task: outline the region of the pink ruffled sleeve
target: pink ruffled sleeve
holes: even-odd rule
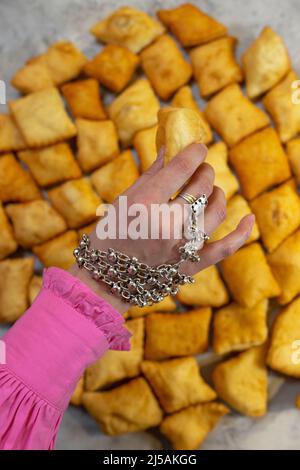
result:
[[[77,383],[87,366],[95,361],[109,349],[124,350],[130,349],[130,333],[124,326],[124,319],[112,306],[92,292],[88,287],[68,273],[57,268],[48,268],[44,273],[42,289],[33,305],[27,311],[1,339],[6,345],[6,364],[0,366],[0,449],[44,449],[48,450],[54,447],[55,440],[62,417]]]

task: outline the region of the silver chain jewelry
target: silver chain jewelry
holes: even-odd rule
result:
[[[200,238],[205,241],[206,237],[205,234],[199,235],[197,228],[197,217],[200,207],[204,208],[207,204],[207,197],[204,195],[191,204],[190,224],[189,228],[192,232],[192,238],[184,246],[180,248],[180,259],[177,263],[169,264],[165,264],[155,267],[141,262],[135,257],[131,257],[123,253],[110,248],[106,251],[91,248],[89,236],[84,234],[81,239],[78,247],[74,251],[74,256],[79,267],[88,270],[94,279],[105,283],[110,289],[112,293],[120,296],[122,300],[141,307],[147,306],[162,301],[167,295],[176,295],[181,285],[194,283],[194,279],[190,276],[178,272],[180,267],[184,261],[189,260],[194,262],[200,259],[196,252],[196,241]],[[196,225],[196,231],[193,229]]]
[[[206,233],[199,229],[197,222],[200,214],[205,208],[207,206],[208,202],[207,196],[204,194],[197,199],[193,196],[187,193],[183,193],[178,195],[188,202],[189,202],[190,206],[189,224],[187,230],[190,238],[188,242],[183,246],[179,249],[182,258],[194,262],[200,262],[200,257],[197,253],[203,242],[209,241],[209,237]]]

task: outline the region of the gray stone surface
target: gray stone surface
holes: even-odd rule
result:
[[[119,1],[81,0],[0,0],[0,78],[8,83],[11,76],[27,58],[44,51],[47,45],[56,40],[65,38],[74,41],[90,57],[99,50],[99,46],[87,32],[90,26],[118,6],[128,4],[145,9],[152,14],[160,7],[179,5],[179,0],[162,1],[140,0]],[[280,388],[281,382],[276,379],[271,381],[274,397],[270,404],[270,411],[264,419],[252,420],[233,413],[225,418],[219,426],[210,434],[203,447],[205,449],[300,449],[300,412],[294,408],[295,396],[300,393],[300,382],[289,380]],[[298,0],[252,0],[247,2],[240,0],[205,0],[193,2],[228,25],[231,34],[239,38],[238,54],[255,38],[265,24],[271,25],[283,36],[287,44],[296,70],[300,72],[300,13]],[[64,417],[57,443],[57,449],[161,449],[166,444],[156,432],[150,432],[131,434],[112,439],[100,433],[95,422],[81,409],[70,408]],[[7,90],[8,99],[14,98],[17,93],[8,85]],[[4,112],[5,107],[0,104],[0,112]]]

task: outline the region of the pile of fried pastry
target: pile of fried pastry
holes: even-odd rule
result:
[[[217,185],[223,188],[228,202],[227,216],[211,239],[217,240],[233,230],[241,217],[252,211],[256,217],[256,222],[247,244],[216,267],[212,266],[197,275],[195,284],[183,287],[177,299],[169,298],[151,307],[130,309],[125,323],[133,334],[131,352],[110,351],[87,370],[72,398],[73,405],[82,405],[100,424],[104,433],[115,435],[157,427],[175,449],[196,449],[223,416],[231,410],[257,419],[267,413],[269,399],[268,388],[270,370],[296,379],[300,378],[299,340],[300,336],[300,201],[296,186],[300,181],[300,108],[296,77],[283,38],[267,25],[242,54],[240,65],[235,56],[236,40],[221,23],[191,4],[184,4],[173,9],[157,11],[158,20],[134,8],[122,7],[92,27],[90,32],[104,45],[95,57],[89,59],[72,43],[64,41],[53,44],[44,53],[27,61],[12,79],[12,85],[20,91],[21,97],[9,103],[9,113],[0,115],[0,323],[11,323],[17,320],[34,300],[41,286],[41,275],[34,270],[36,258],[46,267],[57,266],[67,270],[73,263],[73,251],[81,234],[92,230],[96,221],[96,210],[101,201],[111,202],[146,170],[156,157],[155,141],[158,109],[167,104],[196,110],[201,118],[208,150],[207,160],[215,170]],[[210,347],[218,358],[210,377],[204,379],[195,356],[207,352]],[[192,80],[207,103],[203,110],[199,109],[191,88]],[[276,305],[279,312],[270,326],[270,312]],[[106,98],[112,95],[109,105]]]

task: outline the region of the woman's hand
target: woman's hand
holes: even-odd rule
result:
[[[136,203],[143,204],[149,214],[148,223],[149,229],[151,225],[151,205],[167,203],[171,206],[176,203],[182,206],[187,203],[178,196],[170,202],[171,197],[183,188],[185,184],[184,191],[197,198],[205,193],[208,198],[208,204],[205,210],[204,221],[204,230],[209,235],[213,233],[226,217],[226,200],[223,190],[218,187],[214,186],[214,170],[210,165],[204,162],[208,149],[202,144],[193,144],[181,151],[167,166],[163,167],[163,151],[161,151],[153,165],[121,196],[127,196],[127,208]],[[91,245],[95,248],[106,250],[110,247],[132,256],[136,256],[139,260],[153,266],[178,261],[180,256],[178,248],[186,242],[184,238],[180,240],[174,238],[174,234],[177,228],[182,234],[183,222],[182,216],[177,218],[170,212],[169,220],[163,219],[159,227],[159,239],[150,238],[133,240],[127,232],[127,237],[103,240],[98,238],[95,231],[91,236]],[[181,266],[181,271],[187,274],[193,275],[205,268],[218,262],[236,251],[243,245],[250,235],[254,222],[254,216],[250,214],[242,219],[234,231],[221,240],[207,244],[200,251],[200,260],[197,264],[186,260]],[[129,309],[129,304],[127,304],[109,292],[106,286],[93,280],[88,273],[74,266],[71,270],[72,274],[78,277],[91,287],[94,291],[107,300],[122,313]],[[168,239],[162,239],[163,225],[168,223],[173,228]],[[117,220],[119,220],[119,208],[118,199],[113,203],[117,213]],[[130,216],[127,220],[127,228],[132,218]]]

